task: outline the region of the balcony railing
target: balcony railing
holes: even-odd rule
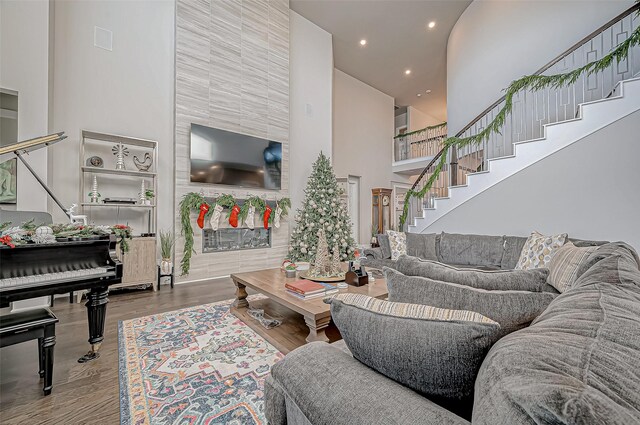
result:
[[[446,138],[447,132],[446,122],[440,125],[428,127],[402,135],[394,137],[394,162],[412,159],[434,157],[442,148],[442,141]]]

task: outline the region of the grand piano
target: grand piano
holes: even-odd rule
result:
[[[90,351],[78,360],[82,363],[99,357],[99,349],[104,337],[104,332],[108,290],[109,286],[122,282],[122,264],[116,257],[116,235],[106,235],[101,237],[75,238],[69,241],[46,244],[31,244],[17,245],[13,248],[6,246],[0,246],[0,307],[7,307],[11,302],[56,294],[64,294],[75,291],[88,290],[86,306],[88,317]],[[65,138],[64,132],[0,148],[0,154],[13,153],[19,158],[63,211],[69,216],[67,211],[22,156],[28,152],[52,144]]]

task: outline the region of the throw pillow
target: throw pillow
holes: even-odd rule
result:
[[[381,258],[387,259],[391,258],[391,249],[389,240],[389,236],[385,234],[377,234],[376,237],[379,246],[382,251],[382,252],[383,257]]]
[[[407,276],[393,269],[384,268],[389,294],[389,301],[395,302],[423,304],[441,308],[460,310],[471,310],[490,318],[500,324],[504,333],[515,331],[528,325],[546,309],[556,295],[546,292],[536,292],[509,290],[494,290],[490,291],[453,283],[444,282],[417,276]]]
[[[387,231],[387,235],[389,236],[389,240],[391,251],[391,259],[396,260],[402,255],[406,255],[406,236],[404,232]]]
[[[553,256],[556,252],[567,240],[567,233],[548,236],[543,235],[538,232],[532,232],[525,244],[521,252],[520,257],[515,269],[520,270],[526,270],[538,268],[547,268]]]
[[[396,263],[395,269],[408,276],[421,276],[440,281],[450,282],[487,290],[515,290],[541,292],[545,286],[549,273],[548,269],[518,270],[501,270],[489,271],[473,269],[461,269],[441,263],[408,256],[401,256]]]
[[[549,264],[549,268],[550,272],[548,282],[561,293],[566,292],[576,280],[578,270],[586,261],[589,256],[599,248],[595,246],[580,248],[576,247],[573,243],[567,242],[554,254]]]
[[[406,243],[406,253],[409,255],[429,260],[437,261],[438,259],[436,247],[440,236],[434,233],[430,234],[409,233],[405,233]]]
[[[353,356],[361,362],[391,379],[422,394],[430,400],[468,418],[471,409],[475,378],[482,362],[489,349],[500,337],[501,329],[498,323],[475,312],[435,308],[431,306],[383,301],[365,295],[344,293],[325,300],[331,304],[331,316]]]

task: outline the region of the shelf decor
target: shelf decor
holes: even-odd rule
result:
[[[223,209],[229,209],[228,220],[231,227],[237,227],[239,223],[245,222],[249,214],[250,207],[254,208],[254,213],[260,214],[263,219],[264,229],[268,230],[269,225],[274,223],[275,216],[270,213],[272,209],[263,198],[256,196],[251,196],[244,200],[238,200],[229,194],[223,194],[214,200],[213,206],[207,202],[203,193],[189,192],[184,195],[179,206],[181,225],[181,232],[184,237],[184,253],[181,262],[181,271],[183,276],[189,274],[191,257],[194,251],[193,227],[191,221],[191,213],[198,213],[197,225],[204,230],[204,225],[208,218],[214,232],[217,231],[220,217]],[[278,219],[282,216],[287,216],[292,203],[289,198],[281,198],[275,202],[281,210]]]

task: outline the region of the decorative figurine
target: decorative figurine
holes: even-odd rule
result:
[[[98,156],[92,156],[86,160],[86,166],[99,168],[103,168],[104,167],[104,163],[102,158]]]
[[[75,215],[75,210],[77,207],[77,203],[76,205],[75,203],[71,205],[67,211],[68,215],[69,215],[70,223],[81,223],[85,225],[87,225],[87,216],[85,215]]]
[[[153,161],[150,154],[147,151],[144,155],[144,160],[140,161],[137,156],[133,156],[133,161],[138,170],[142,172],[145,172],[149,170],[151,166]]]
[[[100,196],[101,196],[98,191],[97,177],[95,175],[93,178],[92,189],[89,195],[90,195],[90,202],[93,203],[98,203],[99,201]]]
[[[112,147],[112,153],[116,156],[116,163],[115,170],[126,170],[125,162],[124,161],[124,157],[129,155],[129,149],[121,143],[120,143]]]

